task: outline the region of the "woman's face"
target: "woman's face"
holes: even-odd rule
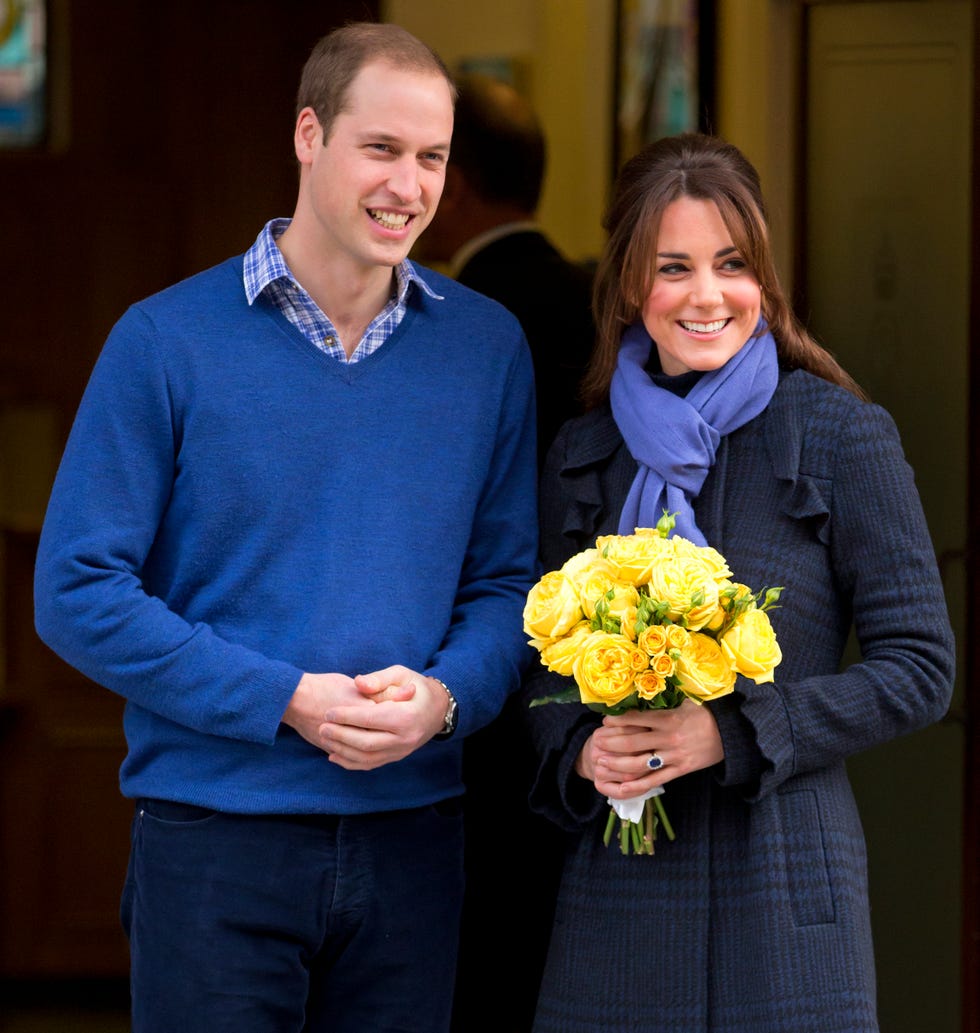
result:
[[[744,346],[759,322],[761,294],[759,284],[734,245],[715,202],[681,196],[664,210],[659,227],[653,284],[642,308],[642,322],[656,345],[664,373],[674,376],[691,370],[710,371],[721,367]]]

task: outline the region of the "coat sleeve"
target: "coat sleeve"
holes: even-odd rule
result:
[[[740,677],[735,694],[715,710],[727,754],[721,780],[751,799],[767,794],[792,776],[843,762],[847,757],[927,726],[945,714],[952,695],[955,658],[953,637],[934,551],[913,477],[892,418],[882,408],[866,403],[843,418],[824,422],[806,432],[818,441],[801,447],[802,467],[791,489],[791,518],[811,536],[810,555],[822,553],[821,563],[800,560],[801,547],[788,548],[785,570],[791,572],[774,624],[782,642],[783,658],[774,685],[757,685]],[[849,631],[853,631],[860,658],[841,670],[840,659]]]

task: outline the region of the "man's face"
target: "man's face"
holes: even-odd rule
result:
[[[325,258],[345,258],[362,267],[393,266],[403,260],[434,214],[442,192],[453,124],[453,109],[449,85],[441,75],[397,69],[384,61],[374,61],[364,66],[350,85],[344,110],[337,115],[324,146],[320,127],[312,111],[301,113],[297,127],[297,152],[301,163],[308,167],[308,212],[316,248],[326,250]]]

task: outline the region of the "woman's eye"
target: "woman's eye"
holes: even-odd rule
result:
[[[681,274],[687,271],[686,266],[680,263],[670,263],[660,267],[658,273],[669,276]]]
[[[730,258],[723,263],[722,268],[727,271],[736,272],[742,272],[747,269],[747,265],[744,260],[737,258]]]

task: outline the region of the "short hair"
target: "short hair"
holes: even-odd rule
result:
[[[481,198],[510,202],[532,214],[539,204],[545,172],[546,146],[543,130],[531,104],[510,85],[488,75],[472,72],[457,76],[458,99],[456,103],[450,161],[463,172],[467,181]]]
[[[583,388],[588,407],[606,401],[624,329],[641,318],[643,304],[652,289],[660,222],[666,208],[682,196],[714,202],[740,254],[762,287],[761,311],[775,340],[781,361],[786,368],[804,368],[863,397],[862,391],[829,353],[816,342],[797,319],[780,285],[772,251],[766,208],[757,171],[737,147],[717,137],[699,133],[684,133],[656,140],[637,153],[620,170],[604,222],[608,238],[597,268],[594,296],[598,338]]]
[[[345,110],[350,86],[364,65],[377,60],[384,61],[399,69],[442,75],[449,86],[451,97],[455,101],[456,91],[452,76],[447,67],[436,52],[402,27],[388,23],[352,22],[329,33],[316,43],[302,70],[297,96],[296,114],[308,106],[316,113],[326,143],[336,116]]]

